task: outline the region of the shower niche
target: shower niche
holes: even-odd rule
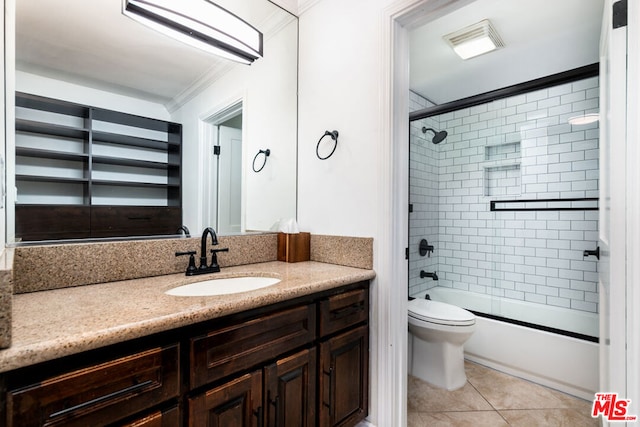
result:
[[[520,141],[494,145],[489,145],[484,148],[485,155],[484,171],[484,196],[489,197],[512,196],[517,196],[521,194],[521,145]]]

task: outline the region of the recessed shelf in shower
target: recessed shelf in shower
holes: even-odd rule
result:
[[[491,145],[485,146],[485,161],[512,160],[520,160],[521,156],[521,146],[520,142],[511,142],[506,144]]]
[[[520,163],[516,164],[504,165],[484,168],[484,196],[513,196],[521,194],[521,174]]]

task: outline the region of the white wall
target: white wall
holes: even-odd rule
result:
[[[220,78],[172,114],[172,120],[183,123],[183,186],[192,190],[183,194],[183,203],[194,209],[185,209],[183,216],[185,224],[193,231],[211,225],[210,220],[203,218],[203,177],[205,173],[205,156],[213,155],[210,151],[200,146],[204,120],[240,101],[243,105],[243,176],[245,192],[245,229],[268,230],[278,219],[295,217],[296,207],[296,84],[296,59],[297,39],[295,35],[298,23],[293,21],[272,37],[264,41],[264,57],[249,66],[237,64]],[[271,148],[271,155],[263,171],[257,174],[251,170],[251,163],[258,150]]]
[[[382,64],[389,63],[389,54],[385,31],[390,21],[385,21],[386,8],[395,3],[391,0],[321,0],[300,14],[298,202],[298,220],[302,228],[313,233],[374,237],[374,268],[379,276],[372,282],[371,334],[370,421],[377,426],[400,426],[405,423],[406,373],[406,332],[403,336],[397,332],[406,328],[406,314],[401,301],[406,299],[406,282],[392,283],[394,264],[405,257],[403,248],[392,248],[390,201],[388,191],[392,183],[383,181],[380,176],[388,176],[390,138],[384,134],[391,124],[386,114],[391,108],[380,100],[389,94],[389,79]],[[316,144],[325,131],[339,130],[338,146],[332,157],[323,161],[316,157]],[[408,144],[406,138],[398,143]],[[396,306],[395,298],[401,300]]]
[[[438,130],[442,129],[436,116],[410,122],[409,203],[413,206],[413,210],[409,214],[409,296],[424,298],[427,290],[440,284],[429,278],[420,278],[420,271],[439,273],[441,245],[439,239],[439,167],[440,157],[437,145],[432,143],[433,133],[429,132],[423,133],[422,126]],[[409,93],[411,112],[435,105],[414,92]],[[434,246],[434,251],[429,255],[420,255],[419,246],[422,239],[428,240],[429,245]]]
[[[16,70],[16,91],[28,93],[101,108],[115,110],[127,113],[164,120],[171,120],[170,116],[164,105],[129,96],[121,95],[77,84]]]
[[[378,224],[386,214],[378,211],[378,152],[381,141],[380,106],[380,9],[385,2],[380,0],[373,1],[359,0],[353,1],[323,0],[300,16],[299,139],[299,199],[298,218],[302,228],[314,233],[374,237]],[[338,146],[332,157],[322,162],[316,156],[316,144],[325,131],[339,130]],[[323,144],[331,142],[328,137],[323,140]]]
[[[7,133],[6,135],[7,128],[6,124],[8,118],[6,114],[7,110],[7,90],[6,57],[7,51],[13,52],[14,49],[5,49],[6,43],[13,43],[13,39],[6,40],[5,31],[5,16],[12,17],[14,13],[14,9],[6,10],[7,5],[2,2],[3,7],[0,13],[0,30],[2,30],[0,34],[0,52],[2,55],[2,62],[3,66],[0,69],[0,75],[5,83],[0,91],[3,101],[2,106],[0,106],[0,128],[2,132],[0,136],[0,158],[5,166],[0,169],[0,193],[2,193],[1,189],[6,189],[7,182],[6,181],[6,163],[7,159],[6,155]],[[0,238],[2,242],[6,242],[6,199],[2,199],[2,208],[0,208]],[[2,255],[4,248],[4,244],[0,251],[0,255]],[[4,194],[0,194],[0,198],[4,198]],[[13,22],[12,18],[9,22]]]

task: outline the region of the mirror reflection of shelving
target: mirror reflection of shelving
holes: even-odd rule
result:
[[[174,123],[19,93],[16,97],[16,236],[26,239],[86,237],[96,237],[92,222],[107,228],[97,233],[100,237],[136,234],[138,228],[152,234],[174,233],[181,222],[181,124]],[[45,225],[37,217],[46,208],[65,206],[69,209],[57,210],[73,217],[75,215],[94,217],[86,221],[90,230],[67,237],[63,235],[35,236],[46,232]],[[94,220],[98,212],[114,217],[112,221]],[[87,208],[86,212],[68,210],[73,206]],[[97,207],[112,207],[108,211]],[[47,214],[57,211],[48,209]],[[128,208],[126,212],[118,207]]]
[[[171,140],[172,132],[131,126],[94,119],[92,123],[92,205],[176,206],[179,202],[180,178],[180,141]]]
[[[85,108],[60,105],[52,105],[58,112],[41,110],[46,104],[36,102],[27,104],[35,108],[27,108],[18,98],[16,104],[16,183],[18,190],[17,204],[59,204],[82,205],[88,203],[89,130],[87,126],[88,122],[89,110]]]

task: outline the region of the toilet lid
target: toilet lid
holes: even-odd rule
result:
[[[439,324],[458,325],[462,326],[467,325],[471,325],[475,323],[475,315],[469,311],[453,305],[436,301],[423,299],[415,299],[408,302],[408,306],[409,316],[418,319]]]

